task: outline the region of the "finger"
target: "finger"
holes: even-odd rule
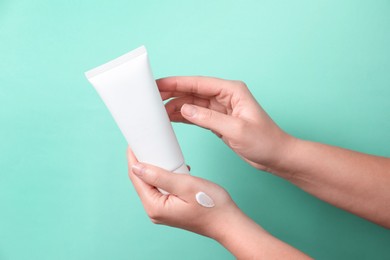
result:
[[[161,91],[160,94],[163,101],[164,101],[171,98],[175,97],[179,97],[187,95],[186,93],[180,92],[169,92]]]
[[[171,122],[179,122],[189,124],[193,124],[181,115],[181,107],[185,104],[192,104],[203,107],[212,109],[222,113],[226,113],[227,112],[225,106],[219,103],[214,99],[207,99],[194,96],[190,95],[192,96],[187,96],[175,98],[166,103],[165,107]]]
[[[181,112],[175,112],[171,114],[169,114],[169,118],[171,122],[175,122],[187,124],[193,125],[195,124],[191,122],[184,118]],[[211,130],[211,132],[215,134],[218,138],[222,138],[222,135],[215,131]],[[198,126],[200,127],[208,130],[210,129],[199,125]]]
[[[135,156],[131,148],[129,146],[127,149],[127,155],[128,163],[131,165],[136,164],[138,161]]]
[[[189,95],[201,98],[208,99],[210,98],[210,96],[202,95],[201,94],[189,93],[174,91],[160,91],[160,95],[163,100],[164,101],[169,99],[172,98],[187,96]]]
[[[183,117],[192,123],[205,128],[212,130],[215,134],[228,137],[236,135],[241,133],[242,129],[241,125],[241,120],[225,114],[210,109],[188,104],[184,104],[181,109],[181,113]]]
[[[181,110],[182,105],[186,103],[208,108],[210,105],[210,100],[196,97],[195,96],[187,95],[188,96],[180,97],[171,100],[165,104],[166,112],[167,110],[168,115],[176,112],[180,112]]]
[[[132,166],[132,172],[143,181],[149,185],[160,188],[166,191],[171,194],[177,195],[181,198],[185,198],[188,193],[192,191],[192,188],[189,182],[190,175],[184,174],[173,173],[152,165],[138,163]]]
[[[143,204],[148,203],[149,203],[151,198],[153,198],[157,196],[162,196],[162,195],[155,187],[148,184],[144,182],[134,174],[132,170],[132,166],[138,163],[138,162],[135,156],[130,147],[129,147],[127,151],[128,165],[128,173],[129,177],[132,182],[135,189]]]
[[[226,90],[233,86],[232,82],[230,81],[217,78],[197,76],[191,77],[171,77],[159,79],[156,82],[160,91],[163,92],[178,92],[191,93],[203,95],[208,96],[215,96]]]
[[[175,112],[168,115],[171,122],[175,122],[189,124],[193,125],[191,124],[194,124],[183,117],[180,111],[179,112]]]
[[[200,106],[207,107],[210,105],[210,101],[207,99],[186,95],[188,96],[178,97],[173,99],[166,103],[165,106],[167,113],[169,117],[170,121],[175,122],[185,123],[188,124],[193,124],[190,122],[182,116],[181,111],[181,106],[185,103],[187,103],[196,104]]]

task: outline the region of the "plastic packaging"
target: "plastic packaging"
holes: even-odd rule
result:
[[[180,173],[189,173],[176,137],[166,111],[155,81],[152,74],[147,52],[144,46],[142,46],[120,57],[85,73],[86,77],[95,88],[111,113],[138,160],[138,161],[158,166],[169,171]]]

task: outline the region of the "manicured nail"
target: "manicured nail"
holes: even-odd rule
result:
[[[141,175],[144,174],[145,170],[145,166],[139,163],[132,165],[132,169],[133,173],[137,175]]]
[[[197,112],[197,108],[194,106],[188,104],[184,104],[182,107],[181,112],[185,115],[189,117],[191,117],[195,116],[196,112]]]

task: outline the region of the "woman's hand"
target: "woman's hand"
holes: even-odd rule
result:
[[[229,195],[223,188],[209,181],[186,174],[178,174],[169,172],[155,166],[139,163],[130,149],[128,149],[129,176],[139,196],[148,215],[153,223],[167,225],[184,229],[206,236],[214,238],[218,237],[218,233],[223,230],[224,220],[230,217],[241,212]],[[209,196],[214,202],[215,206],[208,208],[200,205],[196,200],[195,195],[199,192],[203,192]],[[171,194],[163,195],[156,187],[161,188]]]
[[[157,81],[161,95],[164,100],[172,98],[165,106],[172,121],[191,123],[211,130],[221,137],[226,144],[252,165],[260,169],[268,171],[288,180],[304,190],[321,199],[390,229],[390,159],[356,152],[341,148],[297,139],[288,135],[278,127],[254,99],[244,83],[213,78],[203,77],[174,77],[161,79]]]
[[[228,193],[221,187],[209,181],[186,174],[178,174],[169,172],[155,166],[139,163],[130,149],[128,149],[129,176],[144,206],[145,210],[153,223],[167,225],[191,231],[214,239],[230,251],[237,259],[305,259],[305,255],[296,249],[273,237],[242,212],[233,201]],[[204,207],[198,203],[195,195],[200,192],[207,194],[213,200],[214,207]],[[160,193],[157,187],[171,193],[167,195]]]
[[[171,99],[165,106],[171,121],[178,122],[191,123],[211,130],[218,136],[232,149],[245,160],[253,166],[259,169],[269,171],[282,161],[293,143],[295,139],[280,129],[255,100],[245,84],[239,81],[234,81],[205,77],[172,77],[156,80],[163,100]]]

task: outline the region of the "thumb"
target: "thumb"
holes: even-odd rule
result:
[[[240,121],[236,118],[210,109],[194,105],[184,104],[181,109],[181,113],[183,117],[192,123],[197,125],[211,130],[223,136],[228,136],[235,133],[239,126]]]
[[[190,190],[191,186],[189,182],[190,175],[184,174],[180,174],[170,172],[158,167],[142,163],[137,163],[132,166],[132,172],[138,177],[146,183],[150,185],[161,189],[169,193],[176,195],[184,195],[184,192]]]

